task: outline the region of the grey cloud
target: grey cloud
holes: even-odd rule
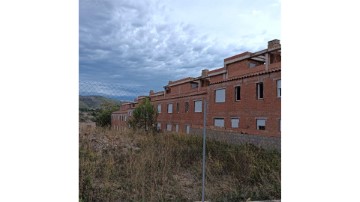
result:
[[[216,41],[199,32],[195,28],[188,24],[171,22],[167,22],[166,16],[167,11],[166,7],[157,1],[90,1],[80,0],[80,19],[79,36],[80,82],[87,82],[88,86],[92,84],[97,85],[92,91],[101,93],[110,92],[109,86],[134,86],[130,90],[136,93],[130,93],[128,89],[115,91],[120,95],[129,96],[141,92],[147,92],[151,89],[162,90],[162,86],[166,85],[168,81],[190,76],[198,76],[203,68],[221,67],[224,58],[238,53],[233,50],[240,48],[221,45]],[[83,89],[85,85],[80,85],[80,92],[90,92]],[[109,85],[106,87],[98,87]]]

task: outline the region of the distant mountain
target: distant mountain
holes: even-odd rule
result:
[[[80,94],[79,99],[79,109],[96,109],[100,108],[102,104],[106,103],[110,103],[116,105],[120,105],[121,103],[121,101],[104,97],[102,96],[81,96]]]

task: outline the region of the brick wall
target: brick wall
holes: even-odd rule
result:
[[[280,137],[281,102],[281,98],[277,97],[277,86],[276,84],[277,80],[281,79],[281,71],[269,73],[253,77],[240,79],[220,83],[209,86],[208,97],[209,103],[207,119],[207,125],[214,129],[214,118],[223,118],[225,123],[224,127],[218,130],[227,130],[258,135]],[[225,89],[225,102],[221,103],[215,103],[215,91],[219,89]],[[260,118],[266,119],[266,130],[256,130],[256,119]],[[257,99],[256,90],[256,83],[263,82],[263,99]],[[231,125],[231,117],[240,119],[238,128],[232,128]],[[240,85],[240,101],[235,101],[235,87]]]
[[[266,149],[274,149],[280,151],[281,151],[281,138],[279,137],[267,137],[256,135],[243,134],[234,132],[224,131],[219,131],[208,129],[206,131],[206,137],[212,139],[219,141],[225,142],[231,144],[239,144],[250,143],[263,148]],[[203,137],[203,129],[190,128],[190,134],[191,134]]]

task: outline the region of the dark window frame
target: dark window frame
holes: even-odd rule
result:
[[[259,99],[264,99],[264,84],[263,82],[259,82],[257,83],[256,84],[256,98]]]
[[[184,106],[185,112],[186,113],[190,112],[189,111],[190,105],[188,101],[185,102],[185,108]]]
[[[235,101],[240,101],[241,99],[241,86],[235,86]]]

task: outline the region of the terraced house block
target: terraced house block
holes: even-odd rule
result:
[[[124,127],[128,127],[127,121],[132,111],[143,98],[148,97],[159,113],[157,126],[159,130],[183,133],[198,134],[202,133],[204,110],[204,102],[207,102],[206,126],[212,137],[220,139],[226,139],[230,142],[249,142],[266,147],[280,148],[281,126],[281,48],[280,41],[276,39],[268,42],[268,48],[254,53],[246,52],[226,58],[224,60],[224,67],[213,70],[204,69],[199,77],[194,78],[190,77],[168,82],[163,91],[155,92],[151,90],[148,96],[140,96],[131,103],[124,103],[121,107],[119,111],[113,113],[112,118],[112,126],[115,130]]]

